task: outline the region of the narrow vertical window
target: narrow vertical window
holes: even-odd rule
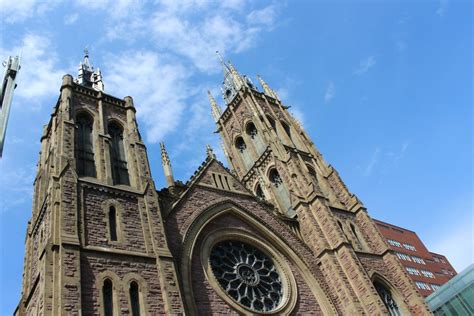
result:
[[[131,312],[132,316],[139,316],[140,314],[140,308],[139,291],[139,287],[137,283],[138,282],[132,281],[130,284],[129,294],[130,296],[131,308]]]
[[[283,210],[283,212],[289,216],[295,215],[293,210],[291,206],[290,196],[289,192],[283,182],[277,170],[276,169],[272,169],[269,174],[269,179],[273,186],[275,194]]]
[[[312,166],[308,165],[305,166],[307,166],[309,175],[311,179],[314,183],[317,183],[317,175],[315,170]]]
[[[93,142],[93,120],[88,114],[82,113],[76,116],[75,150],[77,175],[81,176],[96,177],[96,172],[94,159]]]
[[[243,138],[242,137],[238,137],[236,140],[235,145],[236,147],[239,151],[241,153],[244,164],[248,171],[253,165],[253,162],[248,150],[247,151],[247,146]]]
[[[357,233],[356,230],[355,226],[351,223],[350,226],[353,233],[360,245],[361,245],[361,242]]]
[[[116,210],[114,206],[111,206],[109,210],[109,222],[110,240],[113,241],[117,241],[117,217]]]
[[[288,138],[289,143],[287,144],[290,145],[291,145],[292,141],[291,132],[290,126],[284,122],[282,121],[280,121],[281,124]]]
[[[397,316],[401,315],[401,312],[397,303],[393,297],[392,294],[389,289],[388,289],[382,284],[376,281],[375,283],[374,281],[374,286],[379,295],[388,311],[390,316]]]
[[[266,116],[271,126],[271,128],[275,130],[276,133],[276,124],[274,119],[269,116]]]
[[[249,122],[246,127],[246,132],[252,140],[256,149],[257,152],[260,156],[265,151],[266,147],[262,139],[261,135],[258,131],[254,124],[251,122]]]
[[[103,296],[104,312],[104,316],[113,316],[113,285],[111,280],[107,278],[104,282],[102,290]]]
[[[265,200],[265,196],[260,184],[257,184],[255,191],[256,196],[261,200]]]
[[[129,177],[128,173],[126,157],[124,149],[123,138],[123,129],[115,123],[111,123],[108,127],[108,131],[111,138],[110,154],[111,158],[112,170],[112,175],[114,184],[122,184],[129,185]]]

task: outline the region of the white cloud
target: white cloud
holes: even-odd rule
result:
[[[246,18],[249,24],[257,24],[265,25],[271,28],[274,24],[277,14],[275,6],[271,5],[259,10],[255,10],[249,13]]]
[[[446,0],[440,0],[439,3],[439,5],[436,11],[436,14],[441,17],[443,17],[447,9],[448,3],[448,1]]]
[[[50,10],[54,8],[60,1],[58,0],[0,0],[0,15],[2,20],[8,23],[12,23],[21,22],[32,16],[37,15],[41,15]]]
[[[194,93],[186,84],[189,74],[181,64],[167,62],[163,56],[151,51],[131,51],[116,55],[111,55],[106,58],[107,62],[104,67],[106,75],[105,87],[107,92],[117,96],[133,95],[139,118],[145,123],[147,141],[155,143],[163,139],[164,135],[174,130],[180,125],[186,99]]]
[[[65,15],[64,22],[67,26],[68,25],[74,24],[78,19],[79,18],[79,14],[77,13],[73,13],[66,16]]]
[[[30,33],[24,36],[20,45],[16,46],[10,50],[0,48],[0,55],[5,56],[22,54],[20,59],[21,68],[18,74],[17,81],[18,86],[15,91],[15,95],[25,99],[37,102],[39,98],[53,95],[58,93],[58,85],[60,84],[62,76],[67,72],[57,66],[57,55],[52,44],[50,39],[46,36],[39,35]]]
[[[335,90],[335,86],[333,82],[331,81],[329,81],[328,85],[327,85],[325,93],[324,98],[325,103],[329,103],[335,96],[336,91]]]
[[[359,66],[354,72],[354,74],[359,75],[361,75],[367,72],[368,72],[369,69],[375,66],[376,62],[376,60],[374,56],[369,56],[369,57],[360,61]]]

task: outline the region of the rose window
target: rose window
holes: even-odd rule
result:
[[[210,260],[212,270],[220,285],[228,295],[232,297],[238,303],[252,310],[260,312],[269,312],[275,310],[279,305],[283,296],[283,287],[280,275],[272,260],[261,251],[250,245],[240,241],[223,241],[216,244],[211,251]]]

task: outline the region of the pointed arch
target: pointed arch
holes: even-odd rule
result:
[[[379,295],[381,299],[388,311],[390,316],[410,315],[410,312],[406,303],[399,291],[395,288],[387,278],[378,272],[370,271],[369,274],[373,285]]]
[[[284,214],[289,215],[295,215],[292,209],[291,204],[290,194],[288,189],[286,185],[283,181],[278,171],[274,165],[273,167],[269,168],[268,173],[268,178],[270,181],[272,189],[282,210]]]
[[[212,206],[201,212],[188,227],[184,234],[180,266],[180,271],[182,276],[183,294],[185,305],[192,309],[188,311],[191,314],[196,314],[195,305],[195,301],[192,284],[192,274],[191,263],[198,239],[207,225],[222,215],[230,214],[241,220],[261,233],[265,239],[262,241],[260,237],[251,234],[246,231],[240,235],[244,238],[248,237],[253,238],[266,245],[265,247],[273,247],[273,250],[283,255],[293,263],[308,285],[312,293],[325,315],[331,315],[337,313],[335,308],[306,263],[301,258],[292,248],[287,242],[280,238],[278,232],[272,230],[252,213],[233,202],[234,201],[226,200]],[[223,232],[231,230],[225,229]]]
[[[130,184],[124,142],[124,130],[122,126],[116,120],[110,120],[108,126],[108,133],[111,137],[110,142],[110,150],[111,164],[113,183],[116,184],[121,184],[128,185]]]
[[[97,276],[96,283],[96,288],[98,289],[99,293],[98,299],[100,308],[99,315],[104,316],[113,316],[118,315],[119,311],[119,301],[118,301],[121,284],[120,279],[116,274],[110,271],[104,271]]]
[[[262,135],[258,130],[255,125],[252,121],[248,121],[245,126],[245,130],[247,134],[252,141],[258,154],[258,155],[262,155],[266,149],[266,147],[263,140]]]
[[[253,166],[253,161],[246,143],[242,136],[237,136],[235,140],[235,145],[236,149],[240,152],[245,167],[247,171],[248,170]]]
[[[93,141],[94,120],[92,115],[85,111],[81,111],[76,114],[75,121],[76,126],[75,135],[75,147],[76,169],[78,176],[96,177],[96,169],[94,155],[94,139]]]

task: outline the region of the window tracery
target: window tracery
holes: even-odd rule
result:
[[[374,286],[382,300],[388,311],[390,316],[398,316],[402,315],[396,302],[392,296],[391,292],[382,284],[378,282],[374,282]]]
[[[210,255],[210,262],[213,273],[221,287],[230,297],[238,303],[253,311],[260,312],[269,312],[278,308],[283,297],[283,286],[280,274],[273,262],[266,254],[254,247],[246,243],[235,240],[227,240],[217,243],[212,249]]]
[[[112,176],[114,184],[123,184],[128,185],[130,184],[129,179],[126,157],[123,140],[123,129],[115,123],[113,122],[109,124],[108,129],[109,134],[111,137],[111,146],[110,148],[112,168]]]
[[[94,158],[93,141],[93,120],[88,114],[84,113],[79,113],[76,118],[75,148],[76,160],[76,167],[78,176],[83,176],[96,177],[96,171]]]

